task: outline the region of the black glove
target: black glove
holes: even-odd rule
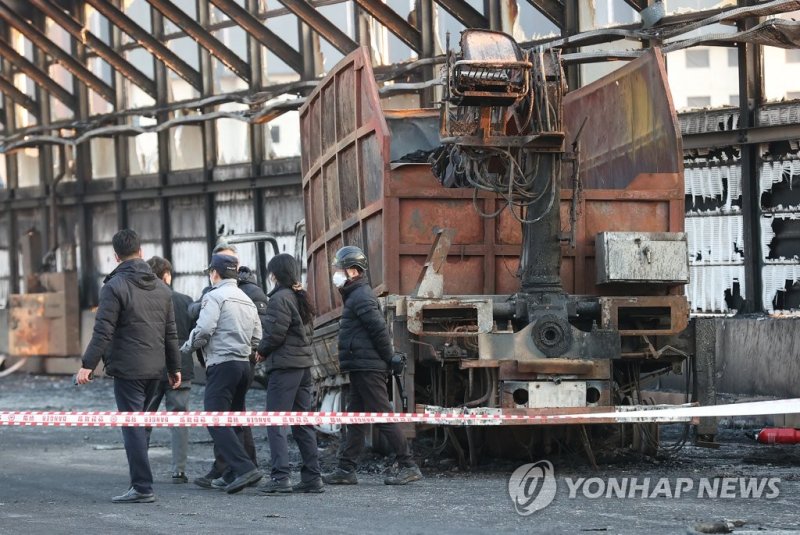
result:
[[[396,376],[401,376],[403,373],[406,366],[407,358],[404,353],[396,352],[391,359],[390,364],[391,373]]]

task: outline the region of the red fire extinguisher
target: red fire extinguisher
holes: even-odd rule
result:
[[[761,443],[768,444],[796,444],[800,443],[800,429],[788,428],[765,428],[756,434],[756,440]]]

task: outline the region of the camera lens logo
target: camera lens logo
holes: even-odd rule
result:
[[[515,511],[522,516],[527,516],[548,506],[554,499],[557,488],[557,484],[552,463],[545,460],[519,466],[512,474],[508,484],[509,495],[514,503]]]

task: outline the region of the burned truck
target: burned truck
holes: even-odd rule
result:
[[[688,275],[681,138],[667,83],[663,55],[655,48],[609,75],[579,89],[567,91],[561,59],[556,49],[524,50],[505,33],[469,29],[461,34],[460,51],[447,54],[440,109],[392,109],[381,99],[367,50],[361,48],[342,60],[317,87],[301,109],[302,167],[306,221],[308,285],[318,314],[315,324],[315,370],[322,410],[340,410],[347,377],[338,372],[336,337],[342,302],[331,282],[332,255],[343,245],[361,246],[370,260],[369,281],[383,301],[396,348],[409,356],[404,382],[411,412],[420,406],[490,408],[517,414],[551,412],[599,412],[610,406],[642,404],[641,380],[686,369],[687,352],[679,342],[688,322],[688,305],[684,290]]]

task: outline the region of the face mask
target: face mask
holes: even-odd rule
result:
[[[348,280],[346,275],[341,272],[335,272],[332,277],[332,281],[334,285],[338,288],[342,288]]]

